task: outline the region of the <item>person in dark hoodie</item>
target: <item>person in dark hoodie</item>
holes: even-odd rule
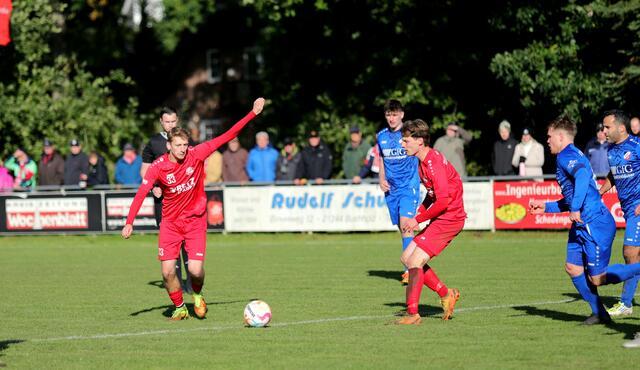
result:
[[[322,184],[325,179],[330,179],[332,168],[332,155],[328,147],[323,143],[317,130],[310,130],[308,139],[309,145],[304,148],[301,153],[302,158],[298,167],[298,178],[294,181],[298,184],[304,183],[304,179],[315,180],[316,184]]]
[[[109,184],[108,173],[105,163],[104,158],[94,151],[91,151],[88,158],[89,164],[89,171],[87,181],[87,186],[104,185]]]
[[[43,153],[38,165],[38,185],[59,186],[64,184],[64,160],[60,154],[56,150],[54,145],[49,139],[45,139],[43,143],[44,144]]]
[[[494,174],[501,176],[514,175],[516,174],[515,169],[512,164],[512,159],[515,148],[518,143],[511,135],[511,126],[509,122],[504,119],[499,125],[498,131],[501,138],[494,143],[492,155],[492,166]]]
[[[299,152],[295,143],[291,138],[288,137],[283,140],[284,147],[281,151],[277,160],[276,171],[276,180],[287,181],[293,181],[299,177],[297,174],[299,164],[302,158],[300,152]]]
[[[86,187],[86,182],[88,178],[89,166],[88,156],[82,151],[82,147],[77,139],[70,140],[70,153],[65,160],[64,177],[64,185]]]

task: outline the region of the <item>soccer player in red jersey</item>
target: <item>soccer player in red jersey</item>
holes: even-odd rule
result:
[[[180,282],[176,274],[175,267],[183,240],[189,258],[188,271],[192,283],[195,315],[204,319],[207,311],[206,303],[201,293],[205,275],[203,266],[206,248],[206,195],[204,189],[204,162],[215,150],[235,137],[249,121],[262,112],[265,102],[264,98],[259,98],[254,102],[252,111],[222,135],[194,147],[188,145],[189,133],[181,128],[174,128],[169,132],[167,144],[168,152],[157,159],[150,165],[131,205],[125,225],[122,230],[123,238],[128,239],[133,231],[133,222],[146,196],[156,183],[159,183],[164,197],[162,206],[162,221],[159,232],[158,258],[161,262],[162,273],[165,287],[175,307],[171,320],[180,320],[189,318],[189,314],[183,300],[183,294]]]
[[[460,296],[458,289],[451,289],[441,282],[433,270],[428,264],[429,260],[439,255],[460,232],[463,228],[466,217],[463,202],[463,186],[459,175],[451,164],[442,154],[429,146],[430,136],[428,123],[418,119],[404,123],[402,131],[402,144],[408,155],[416,156],[420,162],[418,169],[420,178],[427,191],[427,195],[416,216],[407,220],[401,225],[402,231],[419,230],[419,223],[430,220],[429,224],[417,234],[402,255],[401,260],[409,269],[409,282],[406,295],[407,315],[397,320],[396,324],[417,325],[421,323],[421,318],[418,312],[419,299],[424,284],[439,295],[444,312],[442,320],[449,320],[453,313],[455,305]]]

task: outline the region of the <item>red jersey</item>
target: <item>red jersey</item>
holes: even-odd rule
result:
[[[427,191],[426,199],[420,206],[416,216],[418,222],[435,219],[452,220],[464,220],[466,216],[463,203],[463,186],[459,175],[451,163],[439,152],[431,148],[424,159],[420,164],[418,169],[420,178]],[[430,203],[429,208],[425,207],[425,203]]]
[[[189,147],[184,159],[178,163],[171,162],[167,153],[156,159],[149,167],[132,203],[127,217],[126,224],[132,224],[141,206],[144,199],[155,184],[159,184],[163,192],[162,213],[162,221],[170,221],[192,217],[204,216],[206,208],[206,195],[204,191],[204,181],[205,177],[204,162],[210,155],[222,145],[234,138],[248,122],[256,116],[252,111],[225,133],[211,140],[193,147]]]

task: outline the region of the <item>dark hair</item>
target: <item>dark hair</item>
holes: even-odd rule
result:
[[[394,111],[398,111],[403,112],[404,110],[401,102],[392,98],[385,103],[384,108],[384,112]]]
[[[429,128],[428,124],[424,121],[420,119],[416,119],[414,120],[410,120],[403,123],[402,132],[403,137],[422,138],[425,146],[428,146],[430,142],[430,137]]]
[[[627,114],[623,111],[619,109],[612,109],[614,110],[609,110],[604,112],[602,119],[602,121],[608,116],[612,116],[614,117],[614,121],[618,125],[624,125],[627,130],[627,132],[631,132],[629,115]]]
[[[189,142],[190,136],[189,132],[185,129],[180,127],[174,127],[168,134],[167,142],[172,142],[173,137],[180,137]]]
[[[570,136],[575,137],[577,133],[577,127],[576,123],[571,120],[567,115],[564,114],[559,116],[553,120],[549,123],[548,127],[554,130],[558,129],[566,131]]]
[[[177,116],[177,110],[174,108],[170,106],[164,106],[160,111],[160,113],[159,118],[162,119],[163,115],[167,114],[169,115],[176,114]]]

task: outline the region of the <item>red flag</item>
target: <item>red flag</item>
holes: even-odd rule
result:
[[[8,45],[11,40],[10,37],[10,18],[12,10],[12,0],[0,0],[0,46],[4,46]]]

